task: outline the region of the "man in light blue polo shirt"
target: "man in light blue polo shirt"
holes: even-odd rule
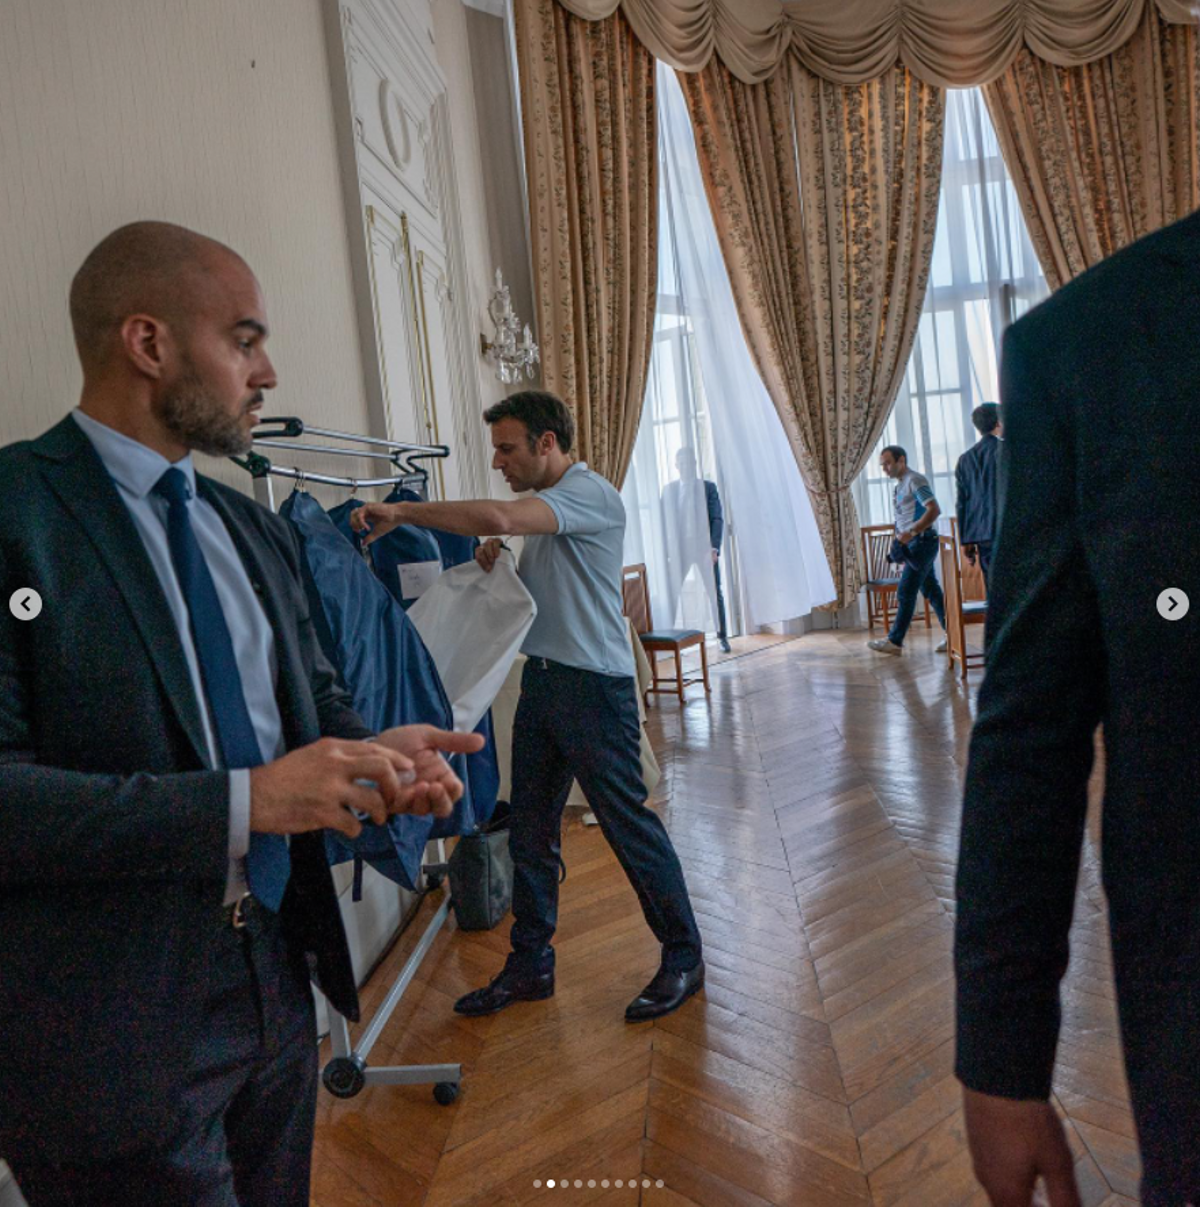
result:
[[[554,993],[554,952],[551,942],[556,927],[562,814],[573,781],[577,778],[603,831],[637,893],[647,921],[663,948],[660,971],[625,1011],[630,1022],[656,1018],[678,1008],[704,984],[701,941],[678,858],[660,818],[644,804],[647,794],[640,768],[640,727],[633,659],[621,602],[625,512],[619,493],[603,477],[570,458],[575,423],[565,404],[553,394],[528,390],[510,397],[486,411],[494,448],[493,464],[517,494],[532,490],[536,497],[514,501],[370,504],[354,511],[351,523],[374,539],[404,522],[467,535],[509,534],[526,537],[518,573],[539,609],[522,649],[528,658],[514,727],[511,850],[514,862],[512,950],[504,969],[490,984],[460,999],[454,1009],[469,1016],[494,1013],[517,1001],[546,999]],[[490,572],[501,545],[494,536],[480,547],[477,560]]]

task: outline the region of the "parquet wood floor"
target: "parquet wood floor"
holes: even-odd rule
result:
[[[542,1203],[662,1207],[943,1207],[984,1204],[965,1146],[958,1087],[953,1078],[952,943],[953,881],[962,777],[974,703],[917,629],[904,659],[883,659],[866,651],[862,631],[814,634],[716,667],[709,703],[694,688],[684,709],[667,696],[652,704],[649,727],[665,776],[653,800],[682,858],[706,944],[707,989],[676,1014],[655,1024],[625,1025],[623,1007],[654,971],[658,953],[628,884],[597,830],[570,823],[563,842],[569,876],[562,889],[556,997],[481,1020],[461,1020],[450,1011],[454,997],[485,982],[504,963],[508,926],[481,935],[444,931],[372,1055],[379,1062],[462,1061],[464,1093],[450,1109],[436,1106],[427,1087],[378,1087],[342,1103],[321,1092],[312,1207],[462,1207]],[[1119,1048],[1093,815],[1083,862],[1054,1099],[1066,1119],[1085,1207],[1136,1204],[1138,1167]],[[366,989],[368,1009],[381,997],[421,927],[421,919]]]

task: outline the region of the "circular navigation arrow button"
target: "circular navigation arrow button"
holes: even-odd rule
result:
[[[1188,614],[1190,606],[1190,601],[1188,596],[1182,589],[1171,587],[1162,591],[1157,598],[1157,609],[1161,617],[1169,621],[1178,621]]]
[[[41,596],[31,588],[19,588],[10,596],[9,607],[12,615],[19,620],[35,620],[41,612],[43,604]]]

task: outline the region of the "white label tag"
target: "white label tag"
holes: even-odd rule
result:
[[[401,595],[404,600],[414,600],[419,598],[431,587],[442,572],[442,565],[440,561],[429,561],[420,563],[402,564],[398,567],[400,581]]]

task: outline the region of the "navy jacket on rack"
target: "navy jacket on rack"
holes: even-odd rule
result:
[[[445,563],[441,548],[434,534],[426,529],[407,524],[397,527],[374,542],[371,547],[371,564],[377,577],[401,607],[407,609],[416,599],[404,600],[399,571],[401,566],[425,562],[441,562],[444,569]],[[352,499],[330,510],[329,517],[346,539],[358,547],[359,539],[350,526],[350,513],[362,504],[361,500]]]
[[[400,598],[400,565],[440,559],[444,570],[471,561],[479,543],[477,538],[460,536],[440,530],[402,524],[370,545],[372,564],[376,575],[403,607],[411,606],[412,600],[406,603]],[[490,710],[474,731],[484,736],[486,744],[483,750],[465,757],[476,819],[481,825],[489,820],[494,809],[500,785],[499,767]],[[329,516],[350,542],[359,548],[360,538],[350,526],[350,512],[363,504],[357,499],[352,499],[330,510]],[[407,489],[397,489],[388,496],[387,502],[405,501],[420,502],[426,501],[417,492]]]
[[[300,536],[306,581],[315,628],[325,652],[338,669],[364,722],[377,732],[396,725],[423,722],[449,729],[453,723],[452,709],[431,658],[412,624],[355,548],[313,497],[297,490],[282,506],[279,513],[291,522]],[[338,834],[326,833],[330,862],[337,863],[359,854],[381,873],[412,890],[419,886],[422,857],[427,840],[470,831],[476,823],[470,786],[451,817],[436,823],[432,818],[403,815],[392,816],[386,828],[390,840],[382,840],[383,828],[368,824],[359,839],[351,841]]]
[[[438,546],[444,570],[472,560],[479,542],[476,537],[459,535],[437,529],[421,527],[414,530],[432,536]],[[386,502],[427,502],[418,492],[408,488],[399,487],[387,496]]]

